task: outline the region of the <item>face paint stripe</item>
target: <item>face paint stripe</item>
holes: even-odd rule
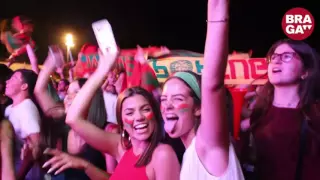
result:
[[[184,109],[180,109],[179,112],[183,112],[181,113],[186,112],[190,109],[188,108],[182,108]]]
[[[189,105],[187,104],[179,104],[177,108],[179,112],[184,113],[188,111],[189,111]]]
[[[153,118],[153,113],[152,112],[148,112],[150,113],[146,114],[146,119],[148,120],[152,120]]]
[[[177,108],[180,109],[182,109],[189,108],[189,105],[187,104],[179,104]]]

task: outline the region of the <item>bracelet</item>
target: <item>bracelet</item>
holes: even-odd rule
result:
[[[206,20],[207,23],[218,23],[223,22],[227,22],[230,20],[227,18],[219,20]]]

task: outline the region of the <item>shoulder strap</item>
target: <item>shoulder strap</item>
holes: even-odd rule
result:
[[[306,147],[306,135],[308,123],[307,125],[307,119],[304,119],[301,124],[300,136],[299,149],[298,156],[298,160],[296,168],[296,171],[295,180],[300,180],[302,179],[303,163],[303,157],[305,153]]]

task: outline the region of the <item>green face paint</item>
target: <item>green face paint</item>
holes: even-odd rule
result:
[[[177,106],[178,112],[183,113],[184,113],[190,110],[189,105],[184,103],[182,104],[180,104]]]

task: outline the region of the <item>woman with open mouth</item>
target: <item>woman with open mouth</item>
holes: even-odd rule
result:
[[[110,179],[114,180],[123,179],[134,179],[145,180],[149,179],[166,180],[172,180],[179,179],[180,167],[177,157],[171,146],[160,143],[164,137],[163,129],[161,125],[162,119],[159,106],[152,94],[142,88],[138,87],[129,88],[120,94],[117,101],[117,119],[121,134],[115,134],[103,131],[86,120],[85,114],[89,107],[89,103],[96,92],[101,86],[108,74],[117,58],[117,54],[106,53],[108,54],[100,54],[100,58],[98,67],[78,93],[70,107],[67,115],[66,122],[70,127],[90,145],[100,151],[110,154],[118,161],[118,165],[115,170]],[[93,168],[90,164],[86,164],[84,169],[86,172]]]
[[[244,179],[242,172],[233,147],[229,139],[226,114],[226,90],[224,87],[224,78],[228,53],[228,0],[208,0],[207,40],[206,40],[202,78],[191,72],[177,72],[165,82],[161,99],[161,110],[163,118],[165,122],[165,129],[169,136],[173,138],[180,138],[186,147],[186,151],[184,155],[180,177],[181,180],[204,180],[208,179],[231,180],[240,180]],[[199,84],[202,80],[202,85]]]
[[[319,179],[320,157],[320,116],[319,112],[320,108],[319,102],[320,96],[320,71],[319,54],[309,45],[302,41],[297,41],[289,39],[283,39],[273,44],[267,53],[268,67],[268,82],[258,91],[256,102],[249,120],[249,127],[247,134],[243,134],[242,141],[247,142],[252,134],[253,147],[247,143],[241,150],[242,160],[249,161],[255,166],[255,170],[252,174],[257,178],[262,180],[303,179]],[[256,157],[250,158],[252,149]]]

